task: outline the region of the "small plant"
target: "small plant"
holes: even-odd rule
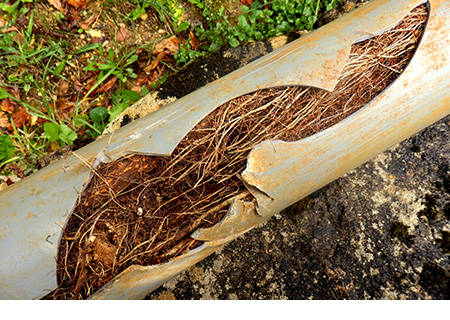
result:
[[[203,15],[205,20],[206,28],[198,27],[196,30],[196,34],[200,41],[206,41],[210,43],[205,49],[211,52],[214,52],[220,49],[224,45],[228,44],[232,47],[235,47],[239,45],[239,42],[234,35],[234,28],[230,22],[228,17],[225,13],[223,6],[217,11],[212,11],[211,8],[205,8]]]
[[[296,0],[292,1],[280,0],[265,0],[261,1],[255,0],[250,6],[242,6],[243,13],[238,18],[238,24],[233,26],[226,15],[223,7],[213,12],[211,8],[205,8],[203,12],[203,16],[205,20],[205,26],[196,29],[196,34],[200,41],[208,42],[209,44],[206,49],[213,52],[219,50],[225,43],[235,48],[240,42],[247,41],[254,41],[263,39],[288,33],[295,30],[311,30],[316,22],[321,11],[330,10],[336,6],[341,0]]]
[[[196,6],[200,9],[203,10],[205,7],[205,0],[188,0],[190,3]]]
[[[130,65],[137,61],[138,57],[133,51],[126,54],[117,59],[115,53],[113,49],[109,49],[105,61],[92,61],[83,69],[86,71],[98,71],[98,81],[94,87],[96,88],[104,81],[110,76],[116,76],[121,82],[126,82],[129,77],[133,79],[137,77]],[[99,50],[99,56],[101,57],[103,54],[103,49],[100,45]]]
[[[133,0],[130,2],[136,4],[136,8],[131,11],[128,16],[129,20],[135,21],[146,13],[146,9],[151,8],[155,9],[159,16],[159,19],[164,23],[169,23],[175,33],[183,32],[191,26],[188,22],[182,20],[184,9],[178,4],[177,0]]]
[[[99,136],[105,129],[107,122],[108,117],[109,119],[109,111],[104,107],[96,107],[90,111],[89,116],[90,118],[93,122],[94,129]]]
[[[82,114],[76,116],[73,120],[73,126],[77,128],[88,127],[86,133],[89,137],[94,138],[100,136],[103,132],[107,124],[115,119],[120,114],[138,100],[149,92],[145,86],[141,93],[125,89],[119,90],[112,96],[112,106],[109,110],[103,106],[95,107],[89,112],[89,116]]]
[[[200,51],[193,50],[191,45],[190,44],[190,38],[184,43],[180,44],[180,46],[179,50],[175,53],[174,58],[178,66],[181,66],[186,65],[193,61],[199,57],[204,55],[204,53]]]
[[[121,113],[134,103],[138,101],[140,98],[148,93],[147,89],[144,85],[144,89],[141,94],[137,92],[130,90],[120,90],[116,92],[112,99],[112,108],[108,111],[109,121],[113,120]]]
[[[77,134],[65,124],[58,124],[54,122],[47,122],[43,124],[44,133],[45,137],[50,141],[54,141],[62,143],[64,145],[72,145],[73,141],[77,139]]]
[[[0,163],[9,160],[14,154],[16,149],[12,140],[10,136],[2,134],[1,136],[0,134]]]
[[[24,4],[31,3],[39,1],[40,0],[17,0],[13,2],[7,0],[3,0],[0,4],[0,10],[5,12],[15,18],[18,16],[21,16],[28,12],[28,8],[25,7]]]
[[[77,104],[75,108],[75,115],[79,115],[79,109],[80,105],[87,97],[104,83],[108,79],[114,76],[118,78],[122,83],[126,82],[128,78],[135,79],[137,76],[131,67],[132,64],[137,61],[138,57],[134,51],[128,52],[127,54],[121,55],[118,59],[113,49],[109,49],[106,58],[103,55],[103,49],[101,45],[98,48],[100,58],[96,61],[90,61],[84,69],[86,71],[98,72],[97,80],[84,96]]]

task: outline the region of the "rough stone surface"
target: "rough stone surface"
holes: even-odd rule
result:
[[[168,297],[178,299],[450,299],[450,285],[449,239],[450,229],[450,167],[450,116],[444,119],[384,153],[325,187],[273,218],[263,226],[253,230],[162,286],[147,298],[155,299]]]

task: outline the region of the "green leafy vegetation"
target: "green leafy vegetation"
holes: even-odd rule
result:
[[[134,103],[141,99],[141,95],[145,96],[148,92],[145,86],[144,89],[140,95],[138,92],[124,89],[116,92],[112,99],[112,106],[108,113],[108,122],[113,120],[130,106]]]
[[[9,160],[13,155],[15,151],[15,147],[13,142],[10,136],[6,135],[0,135],[0,161],[2,161]]]
[[[3,0],[0,4],[0,10],[10,15],[15,19],[17,16],[21,16],[28,12],[28,8],[23,6],[23,4],[37,2],[40,0],[19,0],[13,1]]]
[[[77,138],[77,134],[65,124],[58,124],[54,122],[46,122],[43,126],[45,136],[47,137],[49,141],[57,141],[63,143],[61,144],[71,145],[76,138]]]
[[[134,21],[143,16],[148,8],[152,8],[157,11],[160,19],[163,23],[167,23],[171,26],[172,31],[178,33],[184,31],[190,27],[189,23],[182,20],[183,12],[184,10],[181,8],[176,0],[130,0],[137,6],[129,13],[128,18]]]
[[[334,8],[341,0],[296,0],[292,1],[280,0],[253,1],[250,7],[246,6],[242,6],[243,13],[239,16],[237,25],[233,25],[227,16],[223,7],[216,11],[211,8],[205,8],[203,12],[203,16],[205,20],[205,25],[196,29],[196,33],[200,41],[205,41],[209,43],[206,49],[209,51],[217,51],[223,46],[227,44],[232,47],[236,47],[242,42],[254,41],[289,33],[296,30],[311,30],[318,19],[320,12]]]

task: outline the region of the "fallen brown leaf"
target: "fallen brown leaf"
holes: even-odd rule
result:
[[[241,3],[246,6],[250,6],[253,2],[253,0],[240,0]]]
[[[100,87],[97,90],[98,93],[103,93],[108,91],[111,90],[117,81],[117,77],[115,76],[114,76],[111,78],[105,83]]]
[[[10,124],[9,121],[7,114],[1,111],[0,112],[0,128],[8,128]],[[1,129],[0,131],[1,133]]]
[[[96,84],[97,80],[97,78],[95,74],[92,74],[92,76],[86,80],[85,84],[83,85],[81,85],[81,89],[79,90],[86,89],[84,90],[88,91]]]
[[[22,45],[24,41],[23,35],[19,32],[18,32],[13,35],[13,39],[17,42],[20,42]]]
[[[156,45],[153,54],[156,55],[162,52],[163,52],[174,55],[179,49],[181,41],[177,36],[171,36],[171,37],[164,39],[157,44]]]
[[[118,42],[122,42],[130,37],[130,33],[127,28],[125,24],[121,23],[119,25],[119,29],[116,35],[116,39]]]
[[[164,58],[165,54],[164,52],[159,52],[156,58],[154,58],[150,64],[146,67],[144,69],[145,72],[148,73],[152,70],[156,68],[156,67],[163,58]]]
[[[80,27],[84,30],[88,30],[91,25],[99,16],[100,15],[93,15],[84,21],[80,23]]]
[[[149,83],[149,75],[148,75],[145,73],[141,73],[141,75],[140,73],[136,79],[136,82],[138,86],[141,86],[145,84]]]
[[[8,89],[8,92],[13,95],[13,97],[17,99],[18,100],[20,100],[20,89],[16,87],[13,87]]]
[[[10,27],[3,30],[2,29],[2,33],[8,33],[14,31],[18,32],[20,31],[16,28],[18,27],[12,26]]]
[[[191,47],[193,50],[197,50],[199,46],[200,42],[199,41],[195,35],[192,31],[190,31],[189,38],[190,38],[189,43]]]
[[[20,128],[25,124],[31,119],[31,117],[26,110],[25,107],[20,108],[17,112],[13,113],[12,118],[14,125],[16,128]],[[13,130],[12,126],[9,127],[10,131],[14,131]]]
[[[1,103],[1,110],[2,110],[8,113],[13,113],[15,108],[13,103],[11,103],[10,99],[3,99]]]
[[[75,103],[73,102],[71,102],[66,99],[62,98],[63,99],[59,99],[56,104],[56,109],[59,115],[62,119],[66,119],[72,116],[75,105]]]
[[[62,6],[62,2],[61,4],[60,0],[48,0],[49,3],[55,8],[59,11],[64,14],[65,12]]]
[[[66,81],[62,79],[60,79],[57,84],[57,88],[56,88],[55,92],[57,96],[61,96],[65,95],[68,91],[69,87],[69,82]]]
[[[84,8],[89,1],[90,0],[66,0],[68,4],[76,8]]]
[[[74,87],[75,91],[81,91],[84,87],[84,86],[79,80],[75,79],[74,82]]]
[[[131,90],[132,91],[134,91],[140,93],[142,89],[142,86],[138,85],[136,85],[132,87]]]

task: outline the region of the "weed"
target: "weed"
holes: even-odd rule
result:
[[[295,30],[311,30],[318,18],[321,11],[333,9],[341,0],[296,0],[292,1],[282,0],[264,0],[262,1],[254,1],[250,7],[246,6],[242,6],[243,13],[238,18],[238,24],[233,26],[226,15],[223,7],[216,11],[212,11],[211,8],[204,8],[203,15],[205,22],[205,26],[196,29],[196,34],[200,40],[210,44],[205,49],[212,52],[219,50],[222,46],[227,44],[234,48],[241,43],[239,42],[260,40],[271,37],[289,33]]]
[[[7,135],[0,135],[0,161],[2,161],[9,160],[13,155],[15,151],[15,147],[13,142],[11,138]]]
[[[178,66],[181,66],[186,65],[193,61],[199,57],[204,55],[206,53],[199,51],[193,50],[193,49],[190,43],[190,38],[184,43],[180,44],[180,46],[179,50],[175,53],[174,58]]]
[[[190,3],[196,6],[200,9],[203,10],[205,7],[205,0],[188,0]]]
[[[178,33],[184,31],[190,27],[190,24],[182,20],[184,10],[178,4],[177,0],[130,0],[137,6],[129,13],[128,18],[133,21],[134,21],[145,14],[147,8],[153,8],[158,14],[160,20],[164,23],[168,23],[172,30],[172,32]]]
[[[54,122],[46,122],[43,126],[45,136],[47,137],[49,141],[56,141],[62,143],[62,144],[71,145],[76,138],[77,138],[77,134],[65,124],[58,124]]]
[[[86,134],[88,138],[95,138],[102,134],[107,124],[113,120],[131,105],[139,100],[149,92],[144,85],[142,92],[140,93],[134,91],[123,89],[116,91],[112,98],[112,106],[109,110],[102,106],[96,107],[91,110],[88,116],[84,114],[81,114],[74,117],[73,122],[74,127],[78,128],[87,127]]]
[[[40,1],[38,0],[17,0],[13,2],[7,0],[3,0],[0,4],[0,10],[4,12],[13,17],[13,21],[14,20],[18,17],[23,15],[27,13],[29,9],[25,6],[23,5]]]
[[[126,82],[129,77],[133,79],[137,77],[130,65],[137,61],[138,57],[133,51],[129,52],[124,55],[117,57],[113,49],[109,49],[107,54],[106,59],[101,58],[100,61],[92,61],[83,69],[86,71],[98,71],[98,78],[97,82],[94,86],[90,91],[91,92],[97,88],[100,84],[110,76],[116,76],[121,82]],[[99,56],[103,56],[103,50],[102,46],[99,46]]]
[[[137,92],[129,90],[120,90],[116,92],[112,99],[112,107],[108,112],[108,116],[109,122],[113,120],[121,113],[134,103],[138,101],[141,97],[146,95],[148,92],[146,86],[140,94]]]
[[[109,49],[105,58],[103,55],[103,48],[101,45],[97,45],[99,53],[97,61],[90,61],[84,69],[86,71],[98,72],[97,79],[93,86],[88,91],[80,101],[76,104],[74,114],[78,115],[80,111],[79,109],[82,103],[97,89],[109,78],[114,76],[124,84],[128,78],[135,79],[137,76],[131,67],[132,64],[137,61],[138,57],[135,53],[135,51],[128,52],[124,54],[120,54],[116,55],[113,49]],[[93,45],[89,47],[81,49],[81,51],[92,49]]]

